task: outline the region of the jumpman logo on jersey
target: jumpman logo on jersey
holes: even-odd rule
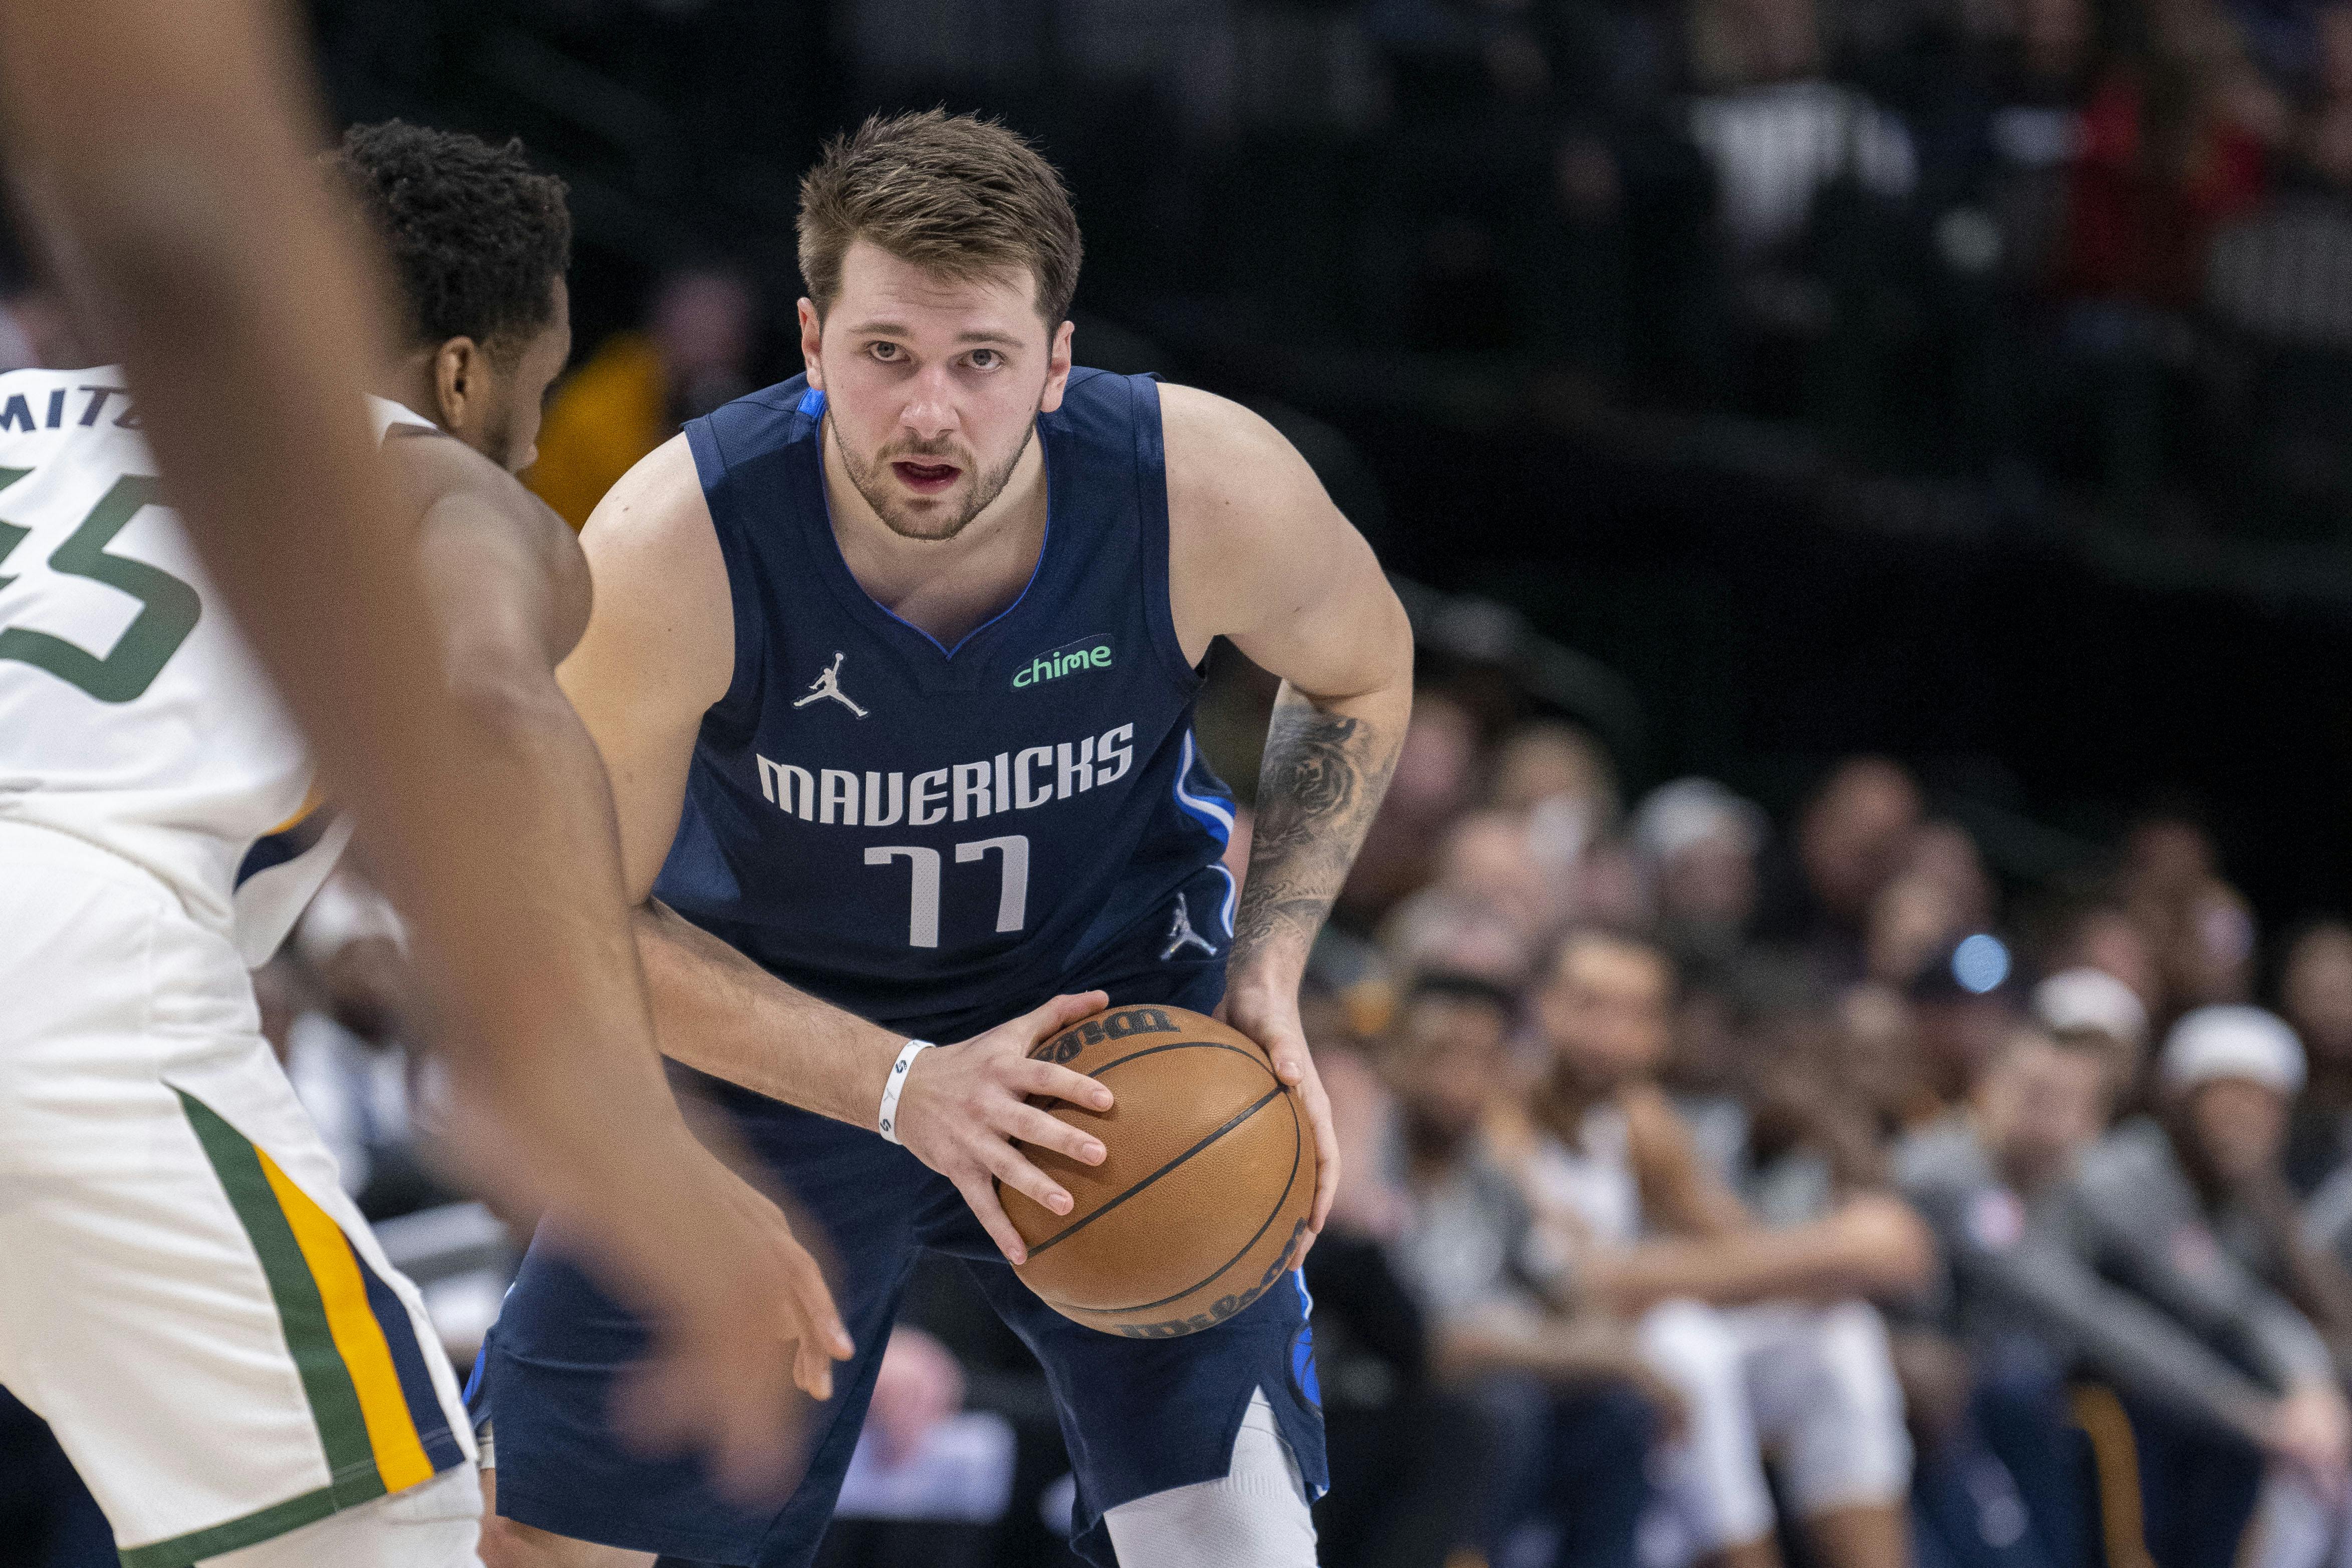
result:
[[[854,716],[861,719],[867,716],[867,710],[849,697],[839,686],[839,673],[845,655],[837,650],[831,666],[823,670],[812,684],[809,694],[793,702],[792,706],[797,709],[825,699],[837,701],[851,711]]]
[[[1186,894],[1180,893],[1177,908],[1170,930],[1168,939],[1160,956],[1163,962],[1172,959],[1188,946],[1197,946],[1207,956],[1214,957],[1217,950],[1214,945],[1197,932],[1191,922]]]

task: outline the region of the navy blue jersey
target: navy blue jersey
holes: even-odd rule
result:
[[[1095,982],[1143,946],[1172,961],[1221,958],[1232,935],[1233,883],[1219,862],[1233,823],[1231,797],[1197,754],[1191,724],[1200,678],[1185,659],[1170,614],[1168,506],[1158,388],[1151,379],[1074,370],[1061,408],[1038,419],[1049,497],[1045,541],[1030,582],[1011,605],[950,647],[895,615],[864,591],[843,559],[831,527],[821,458],[824,395],[798,378],[733,402],[686,428],[728,570],[736,630],[733,681],[700,725],[677,837],[655,895],[790,983],[874,1021],[952,1040],[1060,990]]]

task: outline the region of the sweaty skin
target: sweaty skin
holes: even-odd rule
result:
[[[636,1392],[654,1436],[696,1435],[725,1479],[755,1492],[782,1489],[794,1459],[786,1386],[809,1332],[847,1352],[829,1312],[796,1325],[807,1291],[770,1227],[715,1177],[664,1091],[641,1003],[609,1013],[609,977],[629,947],[610,857],[611,811],[583,734],[546,676],[568,635],[556,583],[498,555],[530,549],[490,527],[513,480],[478,458],[470,480],[388,482],[360,396],[386,356],[383,283],[332,212],[309,154],[326,139],[279,7],[256,0],[16,0],[0,7],[0,130],[21,205],[93,340],[118,348],[166,486],[215,580],[317,752],[324,791],[351,809],[372,860],[410,921],[441,1047],[478,1118],[467,1139],[478,1172],[516,1207],[550,1207],[601,1279],[649,1312],[661,1345]],[[432,585],[462,588],[477,575],[520,592],[474,613],[432,601]],[[448,679],[457,644],[470,650],[463,681]],[[713,1258],[714,1230],[733,1244],[731,1263]],[[450,643],[418,632],[458,627]]]
[[[1196,663],[1221,633],[1285,682],[1265,752],[1257,833],[1229,966],[1227,1017],[1267,1048],[1280,1077],[1299,1090],[1318,1135],[1322,1174],[1312,1224],[1319,1232],[1340,1173],[1327,1103],[1297,1020],[1296,992],[1309,946],[1379,802],[1410,712],[1412,643],[1404,615],[1369,549],[1290,445],[1254,413],[1199,390],[1166,386],[1160,392],[1171,515],[1171,601],[1184,655]],[[902,619],[948,640],[1011,602],[1034,566],[1045,527],[1044,465],[1033,422],[1058,404],[1070,363],[1070,326],[1045,329],[1025,277],[941,281],[862,242],[852,246],[826,319],[802,301],[803,346],[812,382],[829,393],[824,471],[843,558],[870,595]],[[673,840],[700,718],[732,679],[733,621],[725,568],[689,448],[680,436],[646,458],[609,493],[583,534],[599,594],[588,632],[559,674],[603,752],[614,782],[628,896],[645,901]],[[868,1127],[903,1037],[805,996],[657,904],[645,904],[637,925],[663,1050],[691,1066],[805,1109]],[[1097,1164],[1101,1145],[1024,1102],[1044,1094],[1105,1108],[1109,1092],[1066,1069],[1025,1060],[1035,1040],[1105,1002],[1092,993],[1055,1000],[951,1051],[919,1055],[898,1105],[898,1136],[925,1164],[950,1177],[1011,1261],[1025,1255],[992,1186],[999,1179],[1060,1213],[1071,1199],[1013,1145],[1019,1139]],[[1003,487],[975,509],[971,503],[1010,465]]]

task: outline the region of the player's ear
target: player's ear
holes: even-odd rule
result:
[[[809,383],[814,389],[824,390],[821,359],[821,340],[822,322],[817,309],[811,298],[803,297],[797,301],[797,313],[801,334],[801,345]]]
[[[470,429],[469,413],[478,420],[488,389],[484,383],[485,368],[481,348],[470,337],[459,336],[446,340],[435,352],[433,370],[436,398],[438,406],[434,412],[444,428],[456,434]]]
[[[1040,413],[1050,413],[1057,410],[1062,401],[1073,362],[1074,323],[1066,319],[1059,326],[1053,336],[1049,356],[1049,370],[1040,405]]]

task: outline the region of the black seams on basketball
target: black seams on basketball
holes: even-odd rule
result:
[[[1280,1083],[1262,1049],[1242,1033],[1203,1016],[1170,1006],[1109,1008],[1043,1041],[1031,1054],[1097,1079],[1115,1094],[1113,1110],[1102,1114],[1058,1101],[1038,1101],[1052,1116],[1095,1134],[1108,1153],[1101,1166],[1087,1166],[1052,1151],[1024,1145],[1023,1152],[1074,1197],[1073,1212],[1060,1217],[1000,1183],[999,1194],[1030,1255],[1019,1276],[1041,1299],[1074,1322],[1134,1338],[1171,1337],[1207,1329],[1244,1310],[1270,1289],[1287,1288],[1285,1277],[1304,1240],[1317,1181],[1317,1153],[1297,1094]]]

